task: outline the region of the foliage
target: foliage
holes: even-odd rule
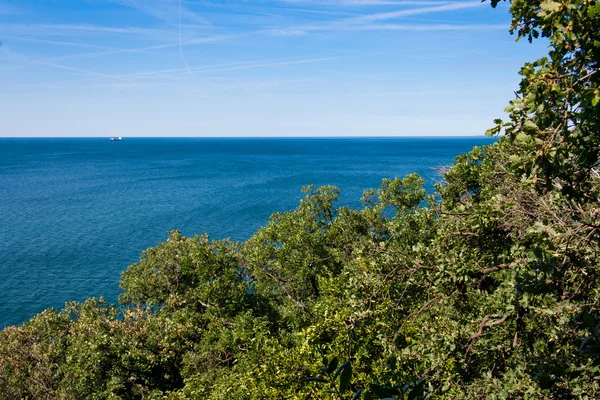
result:
[[[367,400],[376,399],[387,399],[418,400],[426,399],[425,381],[419,380],[403,384],[370,384],[369,388],[365,390],[364,388],[352,389],[354,385],[351,384],[352,374],[352,360],[347,360],[339,366],[339,358],[335,357],[328,361],[326,357],[323,360],[323,366],[320,366],[321,376],[312,376],[303,379],[303,382],[313,382],[326,384],[331,388],[324,392],[329,393],[340,399],[351,398],[352,400],[363,398]],[[394,376],[388,372],[387,376],[387,380],[393,380]],[[389,365],[386,369],[390,370],[392,369]]]
[[[506,122],[497,119],[497,125],[489,132],[496,133],[503,129],[516,147],[510,164],[515,170],[527,175],[547,191],[556,186],[564,193],[572,197],[588,196],[590,176],[598,162],[600,143],[597,138],[600,121],[600,72],[600,3],[594,0],[519,0],[512,3],[513,20],[510,32],[517,32],[519,37],[527,37],[529,41],[540,36],[549,38],[551,46],[549,56],[525,65],[520,72],[522,79],[517,95],[507,109],[511,120]],[[492,0],[494,6],[499,0]]]
[[[107,399],[420,398],[476,398],[583,399],[600,398],[600,253],[599,91],[600,5],[594,0],[513,0],[513,33],[530,40],[545,36],[552,46],[548,57],[523,66],[520,89],[508,108],[509,121],[499,121],[489,134],[505,133],[496,143],[458,157],[432,195],[427,196],[419,176],[383,180],[380,189],[365,191],[361,210],[335,206],[339,191],[334,187],[305,188],[305,197],[294,211],[278,213],[246,242],[212,241],[205,235],[188,239],[173,231],[166,242],[146,251],[140,261],[122,274],[121,308],[92,299],[82,303],[68,303],[62,311],[46,310],[21,326],[6,328],[0,335],[0,397],[8,399]]]

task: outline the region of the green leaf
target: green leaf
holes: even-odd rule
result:
[[[532,121],[531,120],[527,120],[524,124],[523,126],[523,130],[527,132],[536,132],[538,129],[537,125]]]
[[[339,389],[340,393],[345,393],[348,389],[352,375],[352,365],[349,363],[343,370],[341,374],[340,379]]]
[[[587,13],[589,17],[593,18],[598,14],[600,13],[600,3],[596,3],[596,4],[588,6]]]
[[[336,369],[339,363],[339,361],[337,357],[334,357],[329,363],[326,370],[330,375]]]
[[[517,163],[521,162],[522,158],[520,156],[516,155],[512,155],[509,157],[509,161],[512,163]]]
[[[396,388],[385,387],[380,385],[372,384],[369,388],[371,392],[379,398],[384,398],[393,396],[399,394],[398,389]]]
[[[420,380],[410,392],[408,395],[407,400],[416,400],[424,397],[424,385],[425,381],[424,380]]]
[[[581,319],[588,330],[592,335],[595,333],[596,325],[596,321],[594,317],[589,313],[587,309],[584,309],[581,314]]]
[[[359,389],[354,395],[352,398],[352,400],[358,400],[363,392],[364,389]]]
[[[343,363],[343,364],[338,367],[334,374],[332,378],[332,380],[335,380],[343,369],[345,369],[347,365],[348,365],[352,362],[349,360],[348,360]]]
[[[519,132],[515,137],[515,140],[518,142],[525,143],[529,141],[530,137],[530,136],[523,132]]]
[[[558,11],[558,10],[560,7],[560,3],[553,1],[548,0],[541,3],[540,6],[541,9],[547,12],[551,12]]]

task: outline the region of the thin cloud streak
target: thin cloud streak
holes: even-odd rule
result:
[[[301,35],[311,31],[333,31],[359,29],[362,26],[372,26],[376,22],[397,19],[410,16],[444,12],[480,7],[481,3],[469,1],[428,7],[422,7],[396,11],[369,14],[356,17],[348,18],[319,25],[292,26],[283,28],[276,28],[264,31],[273,35]]]
[[[113,79],[126,81],[131,82],[130,80],[118,76],[101,73],[94,71],[86,70],[62,65],[40,61],[35,61],[31,64],[37,64],[52,67],[54,68],[67,70],[75,72],[83,73],[94,76]]]
[[[281,10],[281,11],[288,12],[295,12],[308,13],[326,15],[352,16],[357,16],[361,14],[346,12],[331,11],[317,10],[308,9],[290,8],[286,8]]]
[[[129,53],[141,53],[155,50],[178,47],[180,43],[165,43],[167,44],[152,45],[138,48],[120,49],[101,52],[76,54],[61,56],[52,58],[52,60],[69,59],[97,57],[109,55]],[[182,45],[191,45],[216,42],[229,39],[233,37],[232,35],[217,35],[184,41],[183,40]]]
[[[179,41],[179,51],[183,61],[190,75],[194,75],[193,74],[185,58],[183,51],[182,41],[181,26],[181,0],[179,0],[179,23],[178,27]]]
[[[187,68],[178,68],[162,70],[138,72],[114,75],[108,74],[42,61],[32,61],[29,63],[40,65],[86,74],[92,76],[90,78],[67,80],[46,83],[45,85],[51,85],[73,83],[86,82],[105,79],[124,81],[133,83],[139,80],[144,80],[158,77],[171,78],[183,75],[188,75]],[[289,59],[278,59],[262,61],[242,61],[230,63],[214,64],[190,68],[194,73],[207,73],[232,71],[249,69],[268,68],[282,66],[306,64],[369,56],[373,54],[362,54],[364,55],[311,58],[291,60]],[[29,86],[34,87],[40,84],[30,84]],[[204,77],[201,79],[208,79]]]
[[[78,32],[101,33],[133,35],[161,37],[172,33],[173,32],[163,29],[132,27],[118,27],[82,24],[37,24],[33,25],[15,24],[1,24],[0,30],[12,32],[18,32],[22,34],[26,34],[50,36],[61,36],[72,35]]]
[[[279,61],[275,60],[271,61],[247,62],[239,62],[227,64],[220,64],[205,66],[191,68],[191,70],[197,74],[200,73],[225,72],[250,69],[265,68],[313,63],[371,56],[373,54],[363,54],[361,55],[326,57]],[[187,69],[183,68],[173,69],[120,75],[120,77],[129,78],[139,78],[143,79],[156,76],[174,76],[186,73]]]
[[[51,40],[30,38],[10,36],[3,36],[3,39],[7,39],[11,40],[37,43],[52,44],[56,45],[76,47],[101,49],[108,50],[123,50],[122,48],[118,48],[107,46],[96,45],[84,43],[72,42]]]
[[[450,1],[438,0],[361,0],[283,0],[284,3],[297,4],[306,4],[326,6],[374,6],[393,5],[397,6],[422,5],[442,5],[451,3]]]
[[[265,16],[280,18],[284,18],[284,14],[296,12],[328,15],[351,16],[355,16],[360,14],[350,12],[326,10],[321,10],[302,8],[297,8],[281,7],[275,8],[279,14],[265,11],[263,10],[271,10],[260,6],[253,6],[252,9],[245,7],[234,6],[227,4],[215,3],[203,1],[183,0],[187,3],[209,8],[217,8],[228,9],[242,13]],[[312,2],[302,2],[290,2],[290,4],[299,4],[312,5]]]
[[[139,72],[121,75],[121,77],[134,78],[144,78],[158,76],[168,76],[168,74],[177,73],[182,73],[188,70],[185,68],[174,68],[165,70],[151,71]],[[276,60],[258,61],[254,60],[250,61],[242,61],[227,63],[223,63],[194,67],[193,70],[197,72],[200,72],[207,69],[212,69],[216,68],[243,65],[263,63],[276,62],[283,59],[274,59]]]
[[[265,10],[265,8],[261,7],[254,6],[250,8],[249,7],[233,6],[230,4],[226,4],[204,1],[186,0],[182,0],[189,4],[193,4],[197,6],[208,8],[215,8],[226,9],[245,14],[264,16],[280,18],[284,16],[272,12],[262,11],[255,11],[257,10]],[[285,11],[285,9],[278,8],[277,11]]]
[[[4,59],[12,61],[23,62],[28,62],[29,60],[30,59],[26,56],[12,51],[11,50],[9,46],[4,44],[5,45],[0,46],[0,60]]]
[[[178,6],[172,2],[167,2],[163,1],[159,2],[150,2],[143,0],[108,0],[109,2],[127,7],[132,8],[166,22],[173,26],[177,26],[178,14]],[[212,24],[205,18],[200,16],[186,7],[182,7],[181,11],[187,20],[208,26]]]
[[[328,57],[310,58],[294,60],[281,61],[241,62],[229,64],[196,67],[191,70],[197,74],[221,72],[226,72],[242,70],[266,68],[282,67],[286,66],[325,62],[369,56],[371,54],[363,54],[365,55],[346,56]],[[132,82],[132,78],[144,79],[156,77],[171,77],[178,76],[183,74],[187,75],[187,70],[183,68],[168,70],[146,73],[130,74],[114,76],[106,76],[112,78],[120,78]]]
[[[415,15],[435,13],[440,12],[453,11],[470,8],[481,7],[482,3],[470,1],[466,2],[454,3],[431,7],[426,7],[416,8],[391,12],[386,12],[367,15],[346,20],[342,23],[354,23],[352,24],[380,21],[394,19]]]
[[[272,67],[294,65],[323,62],[326,61],[330,61],[355,58],[364,57],[372,55],[373,54],[365,54],[363,55],[348,56],[326,57],[316,58],[296,60],[289,61],[275,62],[271,62],[248,65],[237,66],[221,68],[209,69],[205,69],[200,72],[222,72],[239,70]]]
[[[74,24],[61,24],[57,25],[41,25],[39,27],[53,29],[53,30],[60,29],[67,30],[84,31],[104,33],[131,34],[140,34],[144,35],[151,34],[156,35],[169,33],[169,31],[162,29],[143,28],[135,27],[116,27],[92,25]]]
[[[430,31],[462,31],[475,30],[479,31],[500,30],[506,30],[508,29],[507,25],[497,24],[477,24],[467,25],[447,24],[425,25],[414,25],[392,24],[375,24],[371,25],[361,25],[349,28],[347,30],[373,30],[409,31],[425,32]]]

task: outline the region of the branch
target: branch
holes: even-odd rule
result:
[[[473,213],[467,212],[449,212],[441,211],[442,216],[443,215],[460,216],[468,216],[472,214]]]
[[[402,331],[402,329],[406,322],[410,319],[414,321],[427,307],[433,303],[442,299],[442,297],[440,296],[436,296],[428,301],[416,312],[407,317],[402,324],[399,330],[400,331]]]
[[[479,326],[478,332],[472,335],[470,339],[473,340],[480,337],[484,335],[482,330],[485,328],[489,328],[494,326],[499,325],[506,321],[508,316],[504,316],[497,314],[490,314],[485,316]],[[487,322],[491,319],[495,319],[497,318],[502,318],[489,322]]]
[[[472,237],[477,237],[481,235],[479,233],[464,231],[465,232],[459,231],[455,232],[450,232],[449,234],[452,236]]]
[[[305,305],[293,298],[283,283],[276,277],[272,274],[265,270],[265,274],[270,277],[277,282],[277,283],[283,290],[290,301],[291,301],[297,306],[304,310],[305,309]]]
[[[489,273],[493,272],[510,268],[510,264],[502,264],[500,265],[488,268],[483,269],[479,271],[478,272],[484,275]]]

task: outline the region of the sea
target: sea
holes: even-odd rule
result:
[[[439,168],[450,166],[456,156],[480,145],[490,144],[495,140],[485,137],[404,137],[400,138],[125,138],[121,141],[111,141],[107,138],[0,138],[0,328],[20,324],[47,308],[61,309],[65,302],[103,296],[108,302],[117,303],[120,273],[139,259],[143,250],[165,240],[170,230],[178,230],[189,236],[206,232],[214,239],[230,238],[240,241],[245,240],[266,223],[272,213],[294,209],[302,198],[301,187],[308,185],[335,185],[341,189],[338,205],[360,208],[360,197],[365,189],[379,187],[382,178],[401,177],[414,171],[425,177],[429,191],[442,177]]]

